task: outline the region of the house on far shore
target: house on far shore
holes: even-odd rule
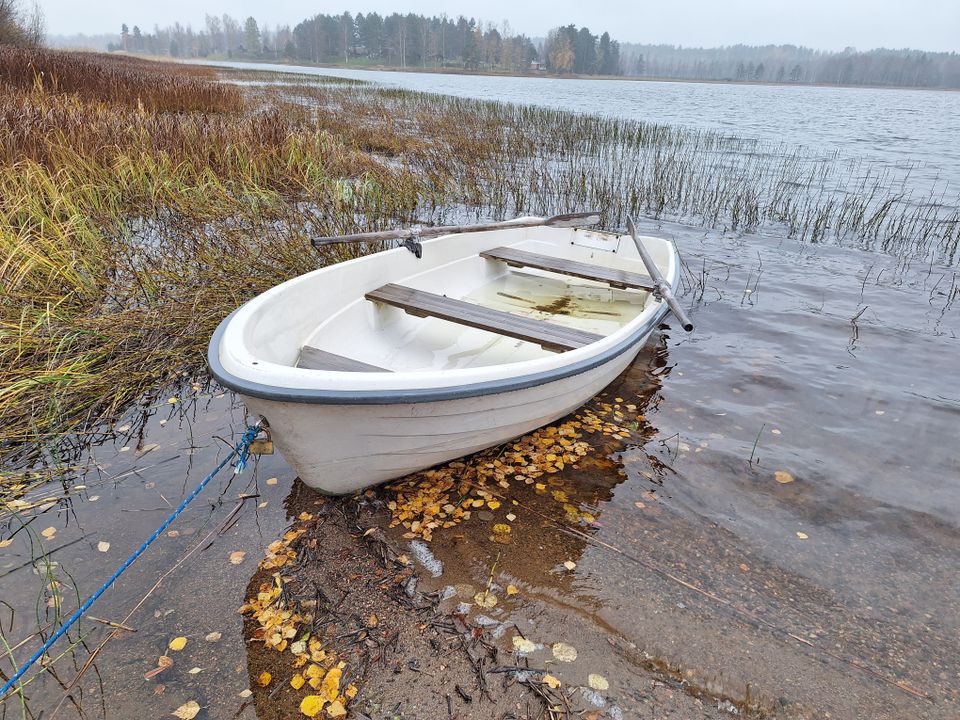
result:
[[[530,60],[529,70],[533,72],[542,72],[546,70],[542,63],[536,60]]]

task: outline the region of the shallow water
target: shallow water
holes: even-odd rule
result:
[[[273,540],[285,524],[283,505],[292,478],[280,457],[264,457],[257,468],[235,477],[229,468],[220,474],[152,546],[91,609],[90,616],[131,628],[135,632],[121,632],[98,653],[92,667],[76,680],[88,658],[115,628],[87,618],[55,646],[50,670],[25,686],[29,709],[46,717],[134,718],[148,708],[150,716],[164,716],[192,698],[206,708],[207,717],[252,717],[241,694],[248,686],[241,618],[236,613],[264,546]],[[21,663],[40,646],[34,634],[56,619],[54,582],[66,617],[94,591],[226,454],[244,428],[244,413],[229,396],[187,389],[175,404],[163,403],[119,426],[133,426],[112,440],[95,445],[74,461],[79,470],[64,472],[62,488],[56,482],[24,497],[24,501],[52,500],[20,513],[0,512],[0,538],[13,538],[13,544],[0,551],[0,590],[4,639],[11,647],[31,637],[15,654]],[[148,681],[144,677],[165,653],[174,660],[174,666]],[[0,718],[24,716],[17,700],[6,700]],[[168,642],[180,635],[189,638],[184,651],[169,651]],[[232,565],[229,555],[237,551],[248,553],[241,563]],[[215,642],[203,639],[216,631],[223,635]],[[268,482],[272,472],[283,479]],[[9,664],[0,665],[9,675]]]
[[[673,326],[648,348],[607,393],[639,406],[638,441],[558,474],[555,485],[597,522],[572,526],[550,498],[519,487],[512,545],[492,544],[489,529],[506,508],[435,535],[430,547],[445,569],[432,583],[482,588],[499,554],[495,583],[521,590],[486,613],[499,622],[516,622],[542,649],[531,655],[531,664],[551,661],[548,645],[560,641],[578,648],[578,660],[549,666],[565,683],[584,684],[587,673],[602,673],[612,685],[603,700],[629,715],[650,700],[630,668],[654,660],[680,666],[690,684],[743,700],[746,694],[785,717],[956,717],[960,711],[960,575],[958,508],[960,504],[957,283],[954,271],[849,249],[804,246],[761,236],[728,236],[683,226],[652,223],[641,229],[673,236],[688,266],[685,296],[698,330],[688,337]],[[149,710],[158,717],[195,698],[210,718],[253,717],[241,694],[250,682],[238,608],[264,547],[280,535],[293,478],[280,456],[269,456],[237,479],[226,473],[211,485],[173,526],[92,610],[94,616],[134,628],[106,646],[71,695],[88,717],[128,718]],[[66,614],[87,597],[201,479],[244,427],[243,412],[228,397],[186,387],[175,403],[155,406],[142,436],[98,444],[77,462],[92,469],[67,474],[71,498],[20,515],[30,525],[0,551],[0,595],[16,612],[0,607],[4,638],[13,646],[51,621],[49,579],[30,567],[30,536],[51,552]],[[111,627],[87,620],[85,642],[27,688],[30,709],[47,717],[80,717],[64,690]],[[22,522],[3,514],[0,539],[9,538]],[[165,651],[175,666],[145,681]],[[174,568],[128,620],[128,613],[169,569]],[[189,639],[182,652],[164,650],[180,634]],[[15,651],[20,662],[38,646],[33,639]],[[7,700],[2,717],[21,717],[20,708]],[[238,503],[237,523],[218,534]],[[48,485],[40,496],[62,495],[65,489]],[[248,553],[238,566],[228,560],[234,550]],[[775,471],[789,472],[792,482],[778,483]],[[223,634],[217,643],[203,640],[214,630]]]

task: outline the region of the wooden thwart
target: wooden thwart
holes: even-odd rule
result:
[[[354,372],[393,372],[387,369],[306,345],[303,345],[297,367],[306,369]]]
[[[571,260],[505,247],[499,247],[481,252],[480,256],[488,259],[502,261],[512,266],[519,267],[525,266],[589,280],[606,283],[619,289],[630,288],[652,291],[656,286],[653,280],[647,275]]]
[[[366,299],[391,305],[402,309],[410,314],[421,317],[433,317],[537,344],[548,350],[561,352],[578,348],[603,339],[601,335],[520,316],[510,313],[483,307],[479,305],[395,284],[387,284],[365,295]]]

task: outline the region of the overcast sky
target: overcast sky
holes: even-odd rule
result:
[[[789,43],[823,49],[839,50],[850,45],[861,49],[881,47],[960,51],[960,0],[648,0],[615,2],[611,0],[557,0],[523,3],[512,0],[392,0],[363,0],[341,4],[300,0],[169,0],[149,2],[114,0],[38,0],[46,15],[48,33],[57,34],[119,32],[121,22],[147,29],[176,21],[202,28],[205,13],[218,14],[226,12],[241,19],[252,14],[261,24],[293,24],[317,13],[339,13],[345,10],[388,14],[392,11],[470,16],[499,25],[507,19],[514,31],[542,37],[553,26],[571,23],[588,26],[595,34],[607,30],[620,41],[700,46]]]

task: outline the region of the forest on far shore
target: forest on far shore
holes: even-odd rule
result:
[[[419,69],[456,69],[517,74],[540,73],[617,76],[664,79],[911,87],[960,89],[960,54],[903,49],[825,51],[791,45],[735,46],[701,48],[620,42],[605,31],[598,33],[571,24],[554,28],[542,39],[514,32],[508,22],[493,24],[462,16],[458,17],[344,12],[340,14],[317,14],[297,24],[270,26],[251,17],[242,20],[225,15],[207,15],[202,29],[179,23],[145,32],[137,25],[123,24],[118,35],[102,36],[88,44],[100,49],[185,58],[256,60]],[[54,38],[54,45],[75,47],[84,43],[82,38]]]

